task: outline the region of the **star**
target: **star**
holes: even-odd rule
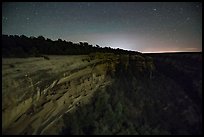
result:
[[[35,3],[30,4],[33,6],[34,9],[36,5],[35,4]]]
[[[159,17],[159,11],[158,13],[156,8],[152,10],[155,11],[150,13],[157,17]]]
[[[103,14],[106,14],[107,13],[105,9],[103,12]]]
[[[190,19],[190,17],[188,17],[187,16],[186,21],[189,21]]]
[[[126,24],[129,25],[129,21],[127,19]]]
[[[83,5],[80,3],[78,3],[79,8],[82,8]]]
[[[9,19],[7,17],[3,17],[3,20],[7,21]]]
[[[180,9],[179,13],[182,14],[183,14],[183,8],[180,8]]]
[[[26,20],[29,20],[29,17],[27,17]]]

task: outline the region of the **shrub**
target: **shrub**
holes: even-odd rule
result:
[[[46,56],[42,56],[44,59],[49,60],[50,60],[50,58]]]
[[[12,64],[9,65],[11,69],[12,68],[16,67]]]

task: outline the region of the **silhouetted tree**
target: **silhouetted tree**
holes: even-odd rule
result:
[[[2,35],[2,57],[22,57],[39,56],[43,54],[56,55],[74,55],[89,54],[93,52],[102,52],[107,53],[105,52],[120,54],[132,54],[139,53],[132,51],[128,51],[120,49],[116,49],[116,50],[109,47],[99,47],[99,45],[94,46],[89,44],[88,42],[83,42],[75,43],[68,41],[68,42],[64,40],[60,39],[54,41],[48,38],[46,40],[43,36],[33,37],[35,36],[28,37],[24,35],[19,36],[17,35]]]

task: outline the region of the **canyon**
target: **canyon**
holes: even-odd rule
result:
[[[101,89],[112,83],[117,69],[122,66],[127,69],[130,64],[137,72],[141,72],[145,70],[153,70],[154,65],[150,57],[144,57],[140,55],[118,55],[111,53],[94,53],[89,55],[67,56],[47,56],[47,59],[40,57],[8,59],[3,59],[2,66],[2,100],[2,126],[3,134],[42,134],[49,132],[49,128],[62,117],[63,113],[70,113],[78,107],[88,103],[93,94],[97,89]]]

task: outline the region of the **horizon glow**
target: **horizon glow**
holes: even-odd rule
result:
[[[97,44],[102,47],[107,47],[118,48],[142,52],[170,52],[174,51],[189,52],[198,52],[202,51],[202,3],[195,2],[125,2],[50,2],[8,2],[3,2],[2,7],[2,34],[13,35],[19,35],[34,36],[36,37],[41,35],[56,41],[59,38],[66,41],[79,42],[85,41],[94,46]]]

